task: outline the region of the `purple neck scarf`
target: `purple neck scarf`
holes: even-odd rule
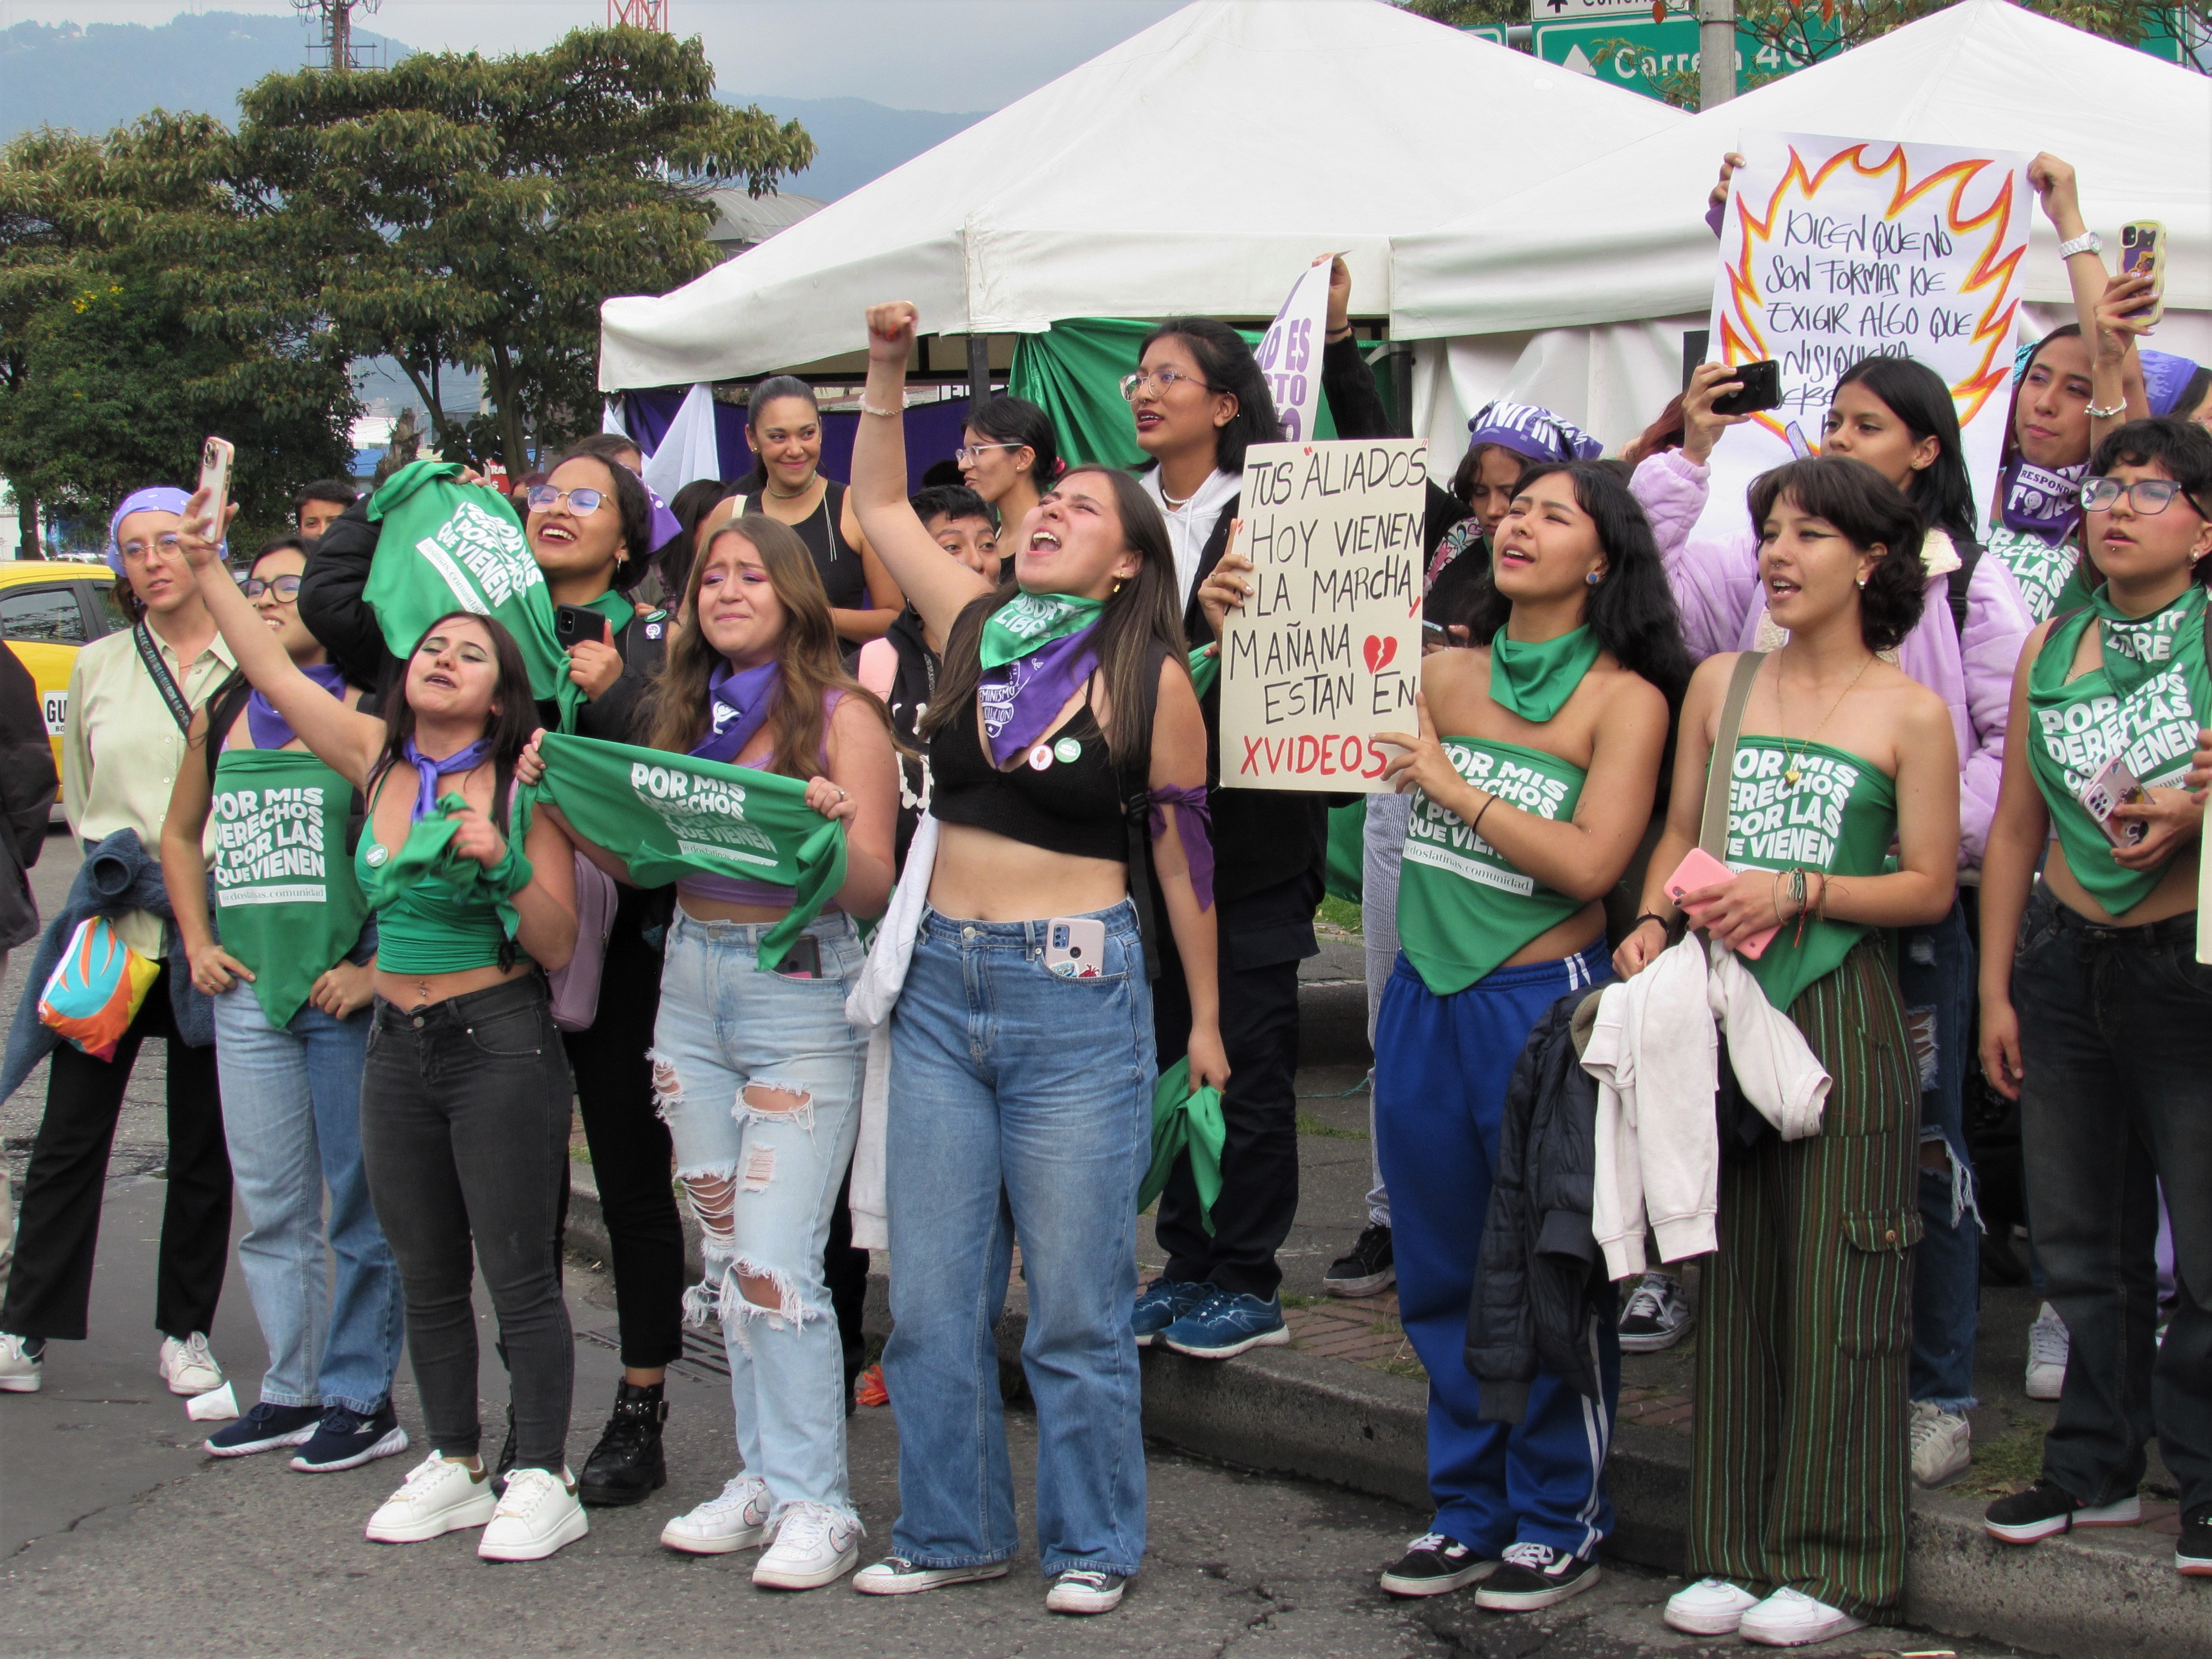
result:
[[[280,749],[298,736],[289,723],[258,689],[251,693],[246,710],[249,731],[256,748],[267,750]],[[342,672],[333,664],[303,665],[301,672],[334,697],[342,701],[347,686]]]
[[[1209,793],[1204,787],[1184,788],[1170,787],[1150,791],[1149,826],[1151,839],[1157,842],[1166,836],[1166,809],[1173,809],[1194,895],[1202,911],[1213,908],[1214,857],[1212,847]]]
[[[2079,488],[2087,470],[2087,461],[2069,468],[2045,469],[2027,462],[2024,457],[2017,456],[2003,468],[1999,484],[2000,514],[2005,526],[2014,532],[2035,535],[2054,544],[2063,539],[2080,518]]]
[[[1052,726],[1065,704],[1098,665],[1091,639],[1096,624],[1050,642],[1026,655],[981,672],[978,681],[983,729],[996,767],[1001,767],[1035,744]]]
[[[689,751],[690,756],[731,765],[765,722],[781,696],[781,664],[774,660],[742,672],[725,662],[714,672],[709,681],[711,725],[708,734]]]
[[[402,756],[418,769],[418,793],[410,815],[410,823],[418,823],[434,815],[439,794],[438,782],[446,775],[467,772],[483,763],[490,751],[490,739],[483,737],[451,756],[434,759],[423,756],[415,739],[410,737],[403,745]]]

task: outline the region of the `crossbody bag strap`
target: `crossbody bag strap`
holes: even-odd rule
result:
[[[193,713],[191,706],[162,659],[148,625],[143,620],[134,626],[132,632],[137,650],[167,710],[180,732],[188,732]]]
[[[1753,684],[1767,653],[1747,651],[1740,654],[1729,684],[1711,757],[1698,846],[1714,857],[1722,859],[1727,836],[1729,794],[1743,714]]]

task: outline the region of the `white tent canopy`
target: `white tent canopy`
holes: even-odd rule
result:
[[[1075,316],[1272,315],[1302,265],[1327,251],[1347,255],[1359,312],[1380,312],[1389,302],[1389,238],[1471,214],[1506,180],[1531,182],[1688,121],[1680,112],[1371,0],[1200,0],[670,295],[605,301],[599,386],[605,391],[760,374],[861,348],[864,307],[891,297],[914,300],[928,333],[1033,332]]]
[[[1492,395],[1545,402],[1615,444],[1631,436],[1679,386],[1681,331],[1705,326],[1718,251],[1703,216],[1720,159],[1747,128],[2051,152],[2075,165],[2086,220],[2106,238],[2107,264],[2116,263],[2120,224],[2138,218],[2161,219],[2168,228],[2167,320],[2156,343],[2204,360],[2212,346],[2212,82],[2197,73],[1996,0],[1963,3],[1504,198],[1455,223],[1393,238],[1392,336],[1449,340],[1420,354],[1415,422],[1444,456],[1462,443],[1465,413]],[[2039,212],[2032,235],[2025,293],[2043,325],[2070,319],[2073,307],[2055,236]]]

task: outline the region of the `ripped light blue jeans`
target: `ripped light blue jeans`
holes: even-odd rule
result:
[[[730,1363],[737,1444],[744,1471],[764,1479],[778,1516],[794,1504],[818,1505],[850,1518],[841,1339],[823,1277],[823,1255],[833,1208],[856,1140],[865,1057],[865,1036],[845,1019],[844,1000],[866,958],[854,921],[842,914],[821,916],[805,933],[820,947],[821,975],[805,980],[757,970],[757,951],[765,925],[696,920],[679,907],[668,933],[653,1062],[657,1108],[672,1131],[679,1179],[702,1230],[705,1279],[684,1298],[688,1321],[720,1317]]]
[[[1964,1093],[1975,1039],[1974,995],[1978,958],[1960,903],[1937,924],[1900,930],[1898,937],[1899,986],[1922,1086],[1922,1142],[1944,1145],[1946,1168],[1920,1170],[1917,1180],[1924,1237],[1914,1249],[1908,1397],[1954,1413],[1975,1407],[1973,1370],[1977,1334],[1980,1219],[1964,1128]]]

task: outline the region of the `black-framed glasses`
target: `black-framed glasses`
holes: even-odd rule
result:
[[[1160,396],[1165,397],[1177,384],[1188,383],[1202,391],[1210,392],[1214,389],[1196,376],[1186,374],[1171,367],[1164,367],[1156,370],[1140,370],[1124,376],[1119,383],[1121,394],[1127,401],[1133,403],[1149,383],[1155,385]]]
[[[2108,477],[2092,476],[2084,478],[2080,488],[2080,502],[2086,511],[2108,512],[2125,497],[2135,513],[2148,517],[2161,514],[2179,496],[2204,517],[2204,511],[2178,482],[2166,479],[2139,478],[2127,483]]]
[[[249,577],[242,580],[240,585],[245,596],[251,599],[255,599],[273,590],[278,602],[283,604],[295,604],[302,579],[300,574],[284,574],[272,579]]]
[[[565,500],[572,514],[588,514],[595,511],[607,497],[604,493],[587,487],[562,491],[546,483],[532,487],[526,498],[528,506],[534,512],[550,512]]]
[[[986,452],[995,450],[1012,450],[1027,447],[1022,444],[1006,442],[992,442],[960,447],[954,452],[953,458],[957,464],[963,466],[978,464]]]

